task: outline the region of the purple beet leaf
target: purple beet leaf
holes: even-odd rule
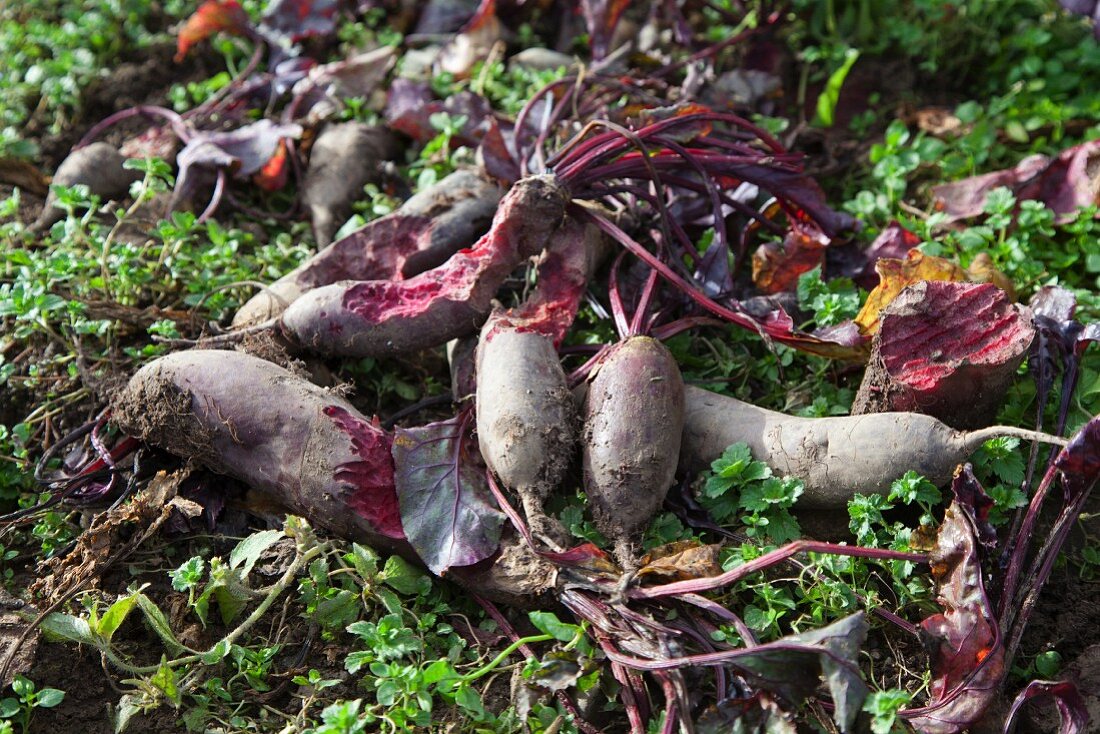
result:
[[[842,732],[853,731],[855,721],[868,691],[859,671],[858,654],[866,638],[868,626],[863,613],[857,613],[815,630],[782,638],[775,642],[737,651],[736,657],[728,661],[746,675],[753,687],[770,692],[789,705],[796,706],[815,694],[823,676],[834,706],[833,718]]]
[[[980,175],[933,187],[932,192],[936,207],[947,215],[949,221],[981,216],[989,192],[998,187],[1009,187],[1018,200],[1038,200],[1056,213],[1060,219],[1072,217],[1077,209],[1096,203],[1099,184],[1094,163],[1100,154],[1100,140],[1095,140],[1065,149],[1053,159],[1040,155],[1028,157],[1013,168]]]
[[[1036,680],[1028,684],[1017,696],[1006,718],[1004,734],[1011,734],[1015,729],[1016,718],[1022,706],[1029,701],[1036,702],[1052,701],[1056,706],[1059,714],[1060,724],[1059,734],[1085,734],[1088,730],[1089,716],[1086,704],[1075,685],[1067,681],[1044,681]]]
[[[910,724],[922,734],[953,734],[965,730],[980,719],[1000,688],[1006,671],[1004,646],[984,583],[979,535],[984,522],[980,518],[981,511],[968,501],[985,495],[976,493],[974,477],[965,469],[957,475],[953,487],[955,498],[947,510],[929,559],[937,588],[937,599],[943,611],[925,619],[921,625],[932,652],[932,678],[929,705],[901,712]]]
[[[326,36],[332,34],[336,27],[336,15],[339,3],[335,0],[270,0],[263,14],[263,26],[281,36],[289,38],[291,42],[295,43],[311,36]]]
[[[212,171],[229,171],[239,178],[245,178],[260,171],[277,152],[281,141],[285,138],[299,138],[303,129],[297,124],[276,124],[266,118],[252,124],[227,132],[197,132],[176,157],[179,169],[173,203],[190,196],[197,185],[196,169]]]
[[[1029,360],[1029,366],[1036,379],[1038,412],[1037,427],[1042,426],[1042,412],[1057,372],[1063,373],[1061,403],[1058,414],[1057,433],[1063,432],[1079,377],[1080,360],[1089,345],[1100,340],[1100,324],[1084,325],[1074,319],[1076,300],[1071,292],[1058,286],[1045,286],[1035,293],[1029,304],[1033,312],[1037,335]]]
[[[610,48],[615,30],[622,16],[630,3],[626,0],[580,0],[581,9],[591,40],[592,53],[593,59],[597,61],[605,57],[612,49]]]
[[[411,545],[432,572],[440,576],[452,567],[471,565],[492,555],[498,549],[504,515],[496,509],[486,483],[484,467],[478,461],[478,447],[469,437],[469,415],[465,414],[453,419],[410,429],[396,428],[392,451],[396,467],[395,478],[403,527]]]
[[[382,84],[396,60],[396,52],[393,47],[384,46],[377,49],[357,54],[346,59],[312,67],[304,77],[297,80],[293,88],[294,99],[291,112],[295,119],[309,118],[310,123],[328,117],[343,108],[345,100],[351,98],[368,98]]]

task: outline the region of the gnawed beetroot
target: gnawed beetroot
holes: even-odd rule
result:
[[[928,414],[955,428],[972,429],[992,423],[1010,386],[1035,337],[1030,310],[1011,303],[1004,291],[991,284],[976,284],[939,281],[923,281],[907,287],[884,311],[873,343],[872,354],[852,410],[853,415],[894,411],[912,411]]]
[[[408,278],[440,265],[459,250],[475,242],[487,229],[502,195],[500,187],[473,170],[463,169],[452,174],[409,199],[395,212],[372,222],[316,253],[297,268],[245,303],[234,317],[233,325],[238,327],[265,321],[279,315],[294,301],[307,291],[344,280],[384,280]]]
[[[495,294],[506,278],[524,259],[540,253],[562,221],[568,194],[552,175],[528,177],[515,184],[501,202],[489,232],[472,247],[454,254],[444,265],[404,281],[378,281],[344,282],[312,290],[293,303],[281,317],[282,332],[290,341],[307,350],[326,355],[362,357],[400,354],[438,346],[478,329],[489,315]]]
[[[113,418],[124,432],[215,471],[241,480],[292,511],[341,536],[408,555],[412,552],[404,540],[395,488],[390,435],[360,414],[345,400],[270,362],[236,351],[194,350],[174,353],[151,362],[138,371],[113,402]]]
[[[575,318],[589,280],[611,252],[611,244],[595,225],[581,223],[570,217],[556,233],[537,263],[537,286],[520,307],[494,313],[491,329],[487,326],[482,338],[491,337],[495,330],[511,329],[520,332],[534,332],[549,338],[555,347],[560,346]]]
[[[330,244],[335,233],[351,213],[352,204],[363,195],[363,187],[368,183],[378,183],[381,179],[381,165],[384,161],[393,160],[403,151],[397,137],[383,126],[371,126],[353,121],[326,126],[313,144],[302,190],[303,201],[310,209],[314,234],[318,247],[323,248]]]

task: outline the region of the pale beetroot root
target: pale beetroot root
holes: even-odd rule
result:
[[[577,440],[576,417],[571,394],[556,351],[550,339],[538,333],[496,328],[492,318],[484,327],[477,353],[477,381],[482,388],[476,392],[476,412],[478,445],[488,467],[510,488],[519,495],[530,527],[535,534],[562,542],[566,540],[543,511],[543,501],[559,485],[572,460]]]
[[[363,188],[367,183],[380,183],[382,176],[382,164],[386,161],[395,160],[403,151],[397,136],[384,126],[373,126],[354,121],[326,125],[313,144],[302,188],[303,201],[310,211],[315,239],[319,248],[324,248],[332,242],[332,237],[351,213],[353,203],[363,195]]]
[[[404,354],[444,344],[451,339],[474,332],[484,323],[491,310],[493,297],[509,274],[525,259],[541,252],[562,222],[569,195],[552,175],[527,177],[514,185],[502,200],[489,231],[472,247],[457,253],[443,265],[404,281],[344,282],[312,290],[294,302],[280,318],[281,332],[290,342],[306,350],[329,356],[373,357]]]
[[[234,317],[233,326],[238,327],[266,321],[279,315],[294,301],[307,291],[344,280],[385,280],[409,278],[443,263],[459,250],[472,244],[488,229],[503,192],[497,185],[476,171],[464,169],[455,172],[404,202],[396,211],[370,223],[324,248],[244,304]]]
[[[913,411],[929,414],[953,427],[963,429],[978,428],[992,423],[1036,335],[1029,309],[1011,303],[1005,292],[991,284],[922,281],[906,288],[884,311],[872,347],[872,355],[852,409],[854,415],[892,411]]]
[[[620,564],[629,571],[636,568],[635,547],[639,535],[659,508],[675,478],[685,415],[685,389],[678,365],[666,347],[651,337],[633,336],[615,346],[603,361],[589,386],[585,400],[582,456],[585,492],[597,527],[611,541]]]
[[[112,146],[103,142],[96,142],[71,152],[61,163],[52,179],[52,184],[67,187],[84,184],[93,195],[105,200],[123,197],[128,193],[130,184],[142,178],[142,172],[124,168],[125,158]],[[65,211],[55,205],[57,198],[52,189],[47,196],[42,212],[30,228],[35,231],[44,231],[65,217]]]
[[[990,438],[1007,435],[1064,445],[1064,439],[1013,427],[995,426],[971,432],[957,431],[931,416],[907,411],[829,418],[799,418],[764,409],[733,398],[688,386],[686,390],[686,404],[681,459],[681,471],[694,473],[703,470],[732,444],[743,442],[749,446],[755,459],[765,462],[778,474],[802,479],[806,488],[799,501],[799,508],[844,508],[855,494],[886,494],[892,483],[912,469],[941,487],[949,481],[957,465]]]
[[[564,529],[542,509],[546,498],[559,485],[573,459],[577,440],[577,414],[556,349],[572,325],[590,278],[609,250],[607,242],[597,228],[569,218],[557,231],[537,264],[537,286],[519,307],[507,310],[497,308],[483,327],[477,351],[477,382],[487,388],[476,392],[476,412],[479,447],[488,467],[520,497],[529,524],[536,535],[564,544],[568,539]]]
[[[279,504],[338,535],[409,556],[411,552],[401,526],[391,450],[391,437],[341,398],[274,364],[238,351],[194,350],[174,353],[151,362],[139,370],[112,403],[112,418],[124,432],[219,473],[236,478],[264,493]]]

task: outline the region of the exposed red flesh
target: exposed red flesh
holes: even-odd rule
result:
[[[502,200],[489,231],[471,247],[458,252],[443,265],[404,281],[345,282],[313,290],[292,304],[283,315],[282,328],[290,340],[307,349],[324,354],[347,356],[385,356],[430,348],[470,333],[482,324],[492,308],[492,300],[508,275],[525,259],[539,253],[546,246],[563,219],[567,193],[551,176],[527,178],[516,184]]]
[[[852,410],[856,414],[892,411],[914,411],[929,414],[957,428],[974,428],[991,423],[1017,368],[1027,353],[1034,336],[1030,310],[1013,304],[1002,290],[993,285],[924,280],[907,288],[883,313],[880,329],[874,340],[871,361]]]
[[[510,328],[522,333],[529,332],[538,333],[551,339],[555,347],[559,346],[573,323],[591,275],[603,259],[609,248],[602,234],[596,227],[569,219],[557,232],[538,264],[538,280],[536,288],[520,306],[494,315],[494,327],[483,336],[490,341],[498,328]]]
[[[330,405],[323,409],[324,414],[332,419],[351,439],[353,452],[360,460],[341,464],[336,468],[335,479],[350,484],[352,488],[347,498],[348,507],[369,521],[378,532],[395,539],[406,539],[401,523],[398,500],[395,488],[394,464],[391,452],[392,437],[376,424],[370,423],[338,406]]]

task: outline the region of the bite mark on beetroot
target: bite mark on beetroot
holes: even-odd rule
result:
[[[331,405],[323,409],[324,414],[345,432],[351,441],[353,453],[362,460],[337,465],[334,476],[337,481],[344,482],[351,486],[347,499],[348,507],[367,519],[378,532],[395,539],[405,539],[405,534],[401,524],[398,500],[395,488],[393,457],[391,453],[392,437],[378,426],[358,418],[339,406]]]

